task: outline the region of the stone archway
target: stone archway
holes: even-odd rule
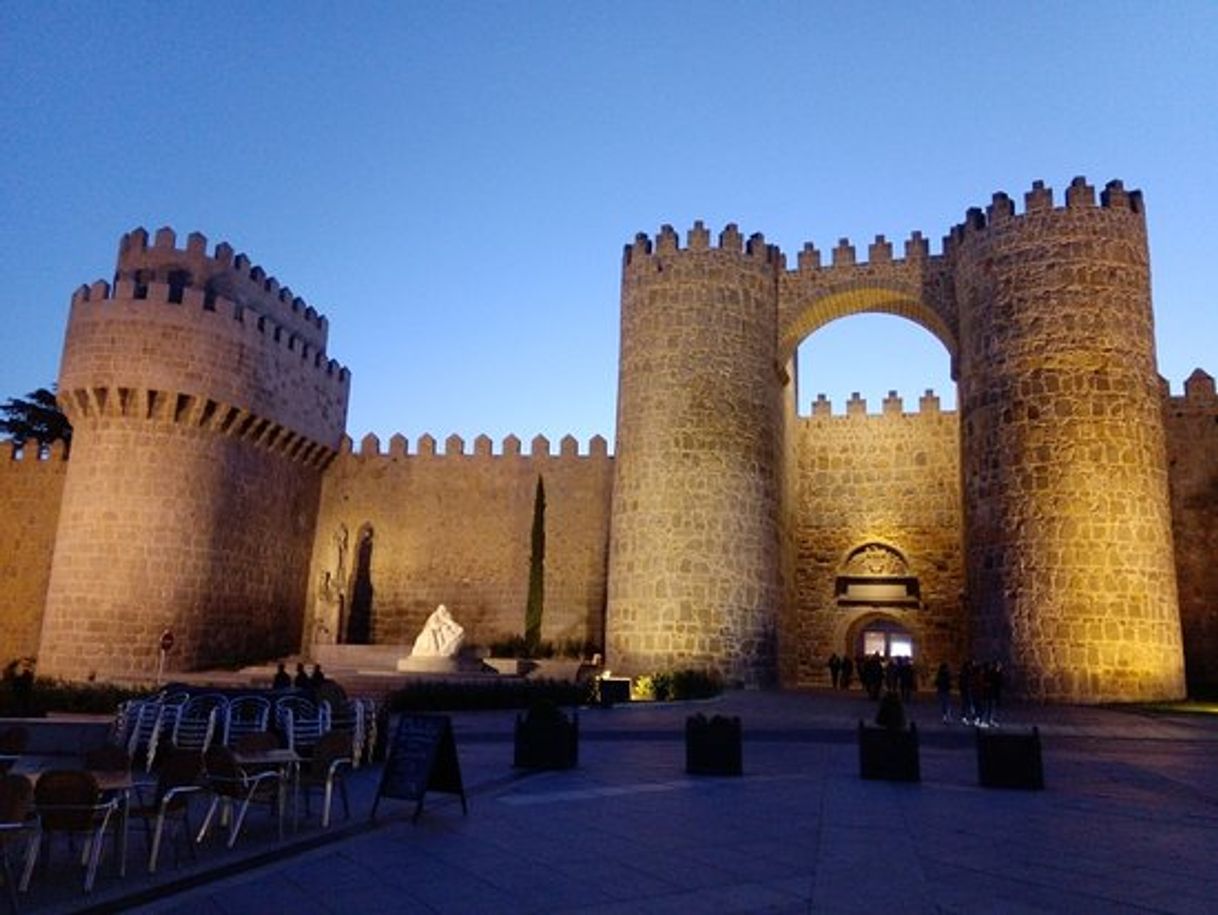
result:
[[[954,311],[935,297],[927,297],[925,289],[906,283],[885,283],[856,278],[804,289],[792,289],[780,304],[781,320],[778,354],[778,364],[784,364],[793,357],[800,343],[820,328],[837,319],[858,314],[885,314],[905,318],[924,328],[943,344],[949,355],[952,378],[958,378],[959,341]]]
[[[879,610],[871,610],[857,617],[847,628],[845,646],[852,657],[869,656],[878,652],[881,658],[907,657],[914,659],[920,656],[922,647],[917,633],[907,620],[899,619],[895,614]]]

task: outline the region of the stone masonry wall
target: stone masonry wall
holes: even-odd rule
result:
[[[863,620],[879,614],[907,628],[914,637],[916,664],[926,672],[945,659],[955,668],[968,651],[968,619],[963,600],[964,578],[957,414],[939,411],[938,398],[928,391],[921,399],[918,413],[904,413],[901,399],[890,393],[879,415],[867,415],[865,400],[851,399],[845,415],[831,415],[831,405],[822,398],[814,403],[812,415],[797,420],[795,538],[796,542],[794,628],[781,634],[782,651],[795,653],[795,677],[789,685],[820,685],[829,682],[825,663],[831,653],[855,655],[856,646],[847,642]],[[867,543],[882,543],[903,555],[920,586],[920,606],[910,608],[839,605],[834,584],[849,552]]]
[[[1172,506],[1173,532],[1187,680],[1191,692],[1201,689],[1211,693],[1218,685],[1218,561],[1218,443],[1218,398],[1213,377],[1198,369],[1186,380],[1184,396],[1165,397],[1164,413]]]
[[[325,474],[314,543],[309,598],[312,618],[305,632],[306,645],[319,636],[313,621],[324,616],[325,578],[340,579],[345,608],[351,606],[359,531],[371,526],[372,642],[410,646],[437,604],[444,603],[466,631],[466,642],[484,646],[497,639],[523,634],[535,492],[538,476],[544,480],[546,541],[543,639],[559,643],[568,639],[602,644],[613,458],[607,456],[604,438],[594,437],[587,454],[579,455],[574,438],[565,437],[556,456],[542,436],[534,439],[530,455],[521,455],[519,441],[509,436],[500,454],[491,454],[491,440],[479,436],[470,455],[458,436],[449,438],[440,456],[430,435],[420,439],[416,453],[407,453],[405,438],[394,436],[385,455],[374,436],[367,436],[356,454],[347,445]],[[336,536],[345,531],[346,549],[340,574]]]
[[[772,682],[777,675],[776,627],[783,594],[780,535],[782,390],[777,355],[777,278],[782,258],[757,235],[745,245],[735,226],[728,226],[712,248],[708,230],[696,223],[683,249],[670,226],[661,230],[654,245],[644,235],[627,249],[623,271],[620,367],[607,626],[607,663],[631,673],[682,667],[715,669],[729,679],[752,683]]]
[[[961,332],[960,385],[969,593],[974,612],[974,647],[981,655],[1004,657],[1014,691],[1043,700],[1088,702],[1163,698],[1184,695],[1184,682],[1161,400],[1155,359],[1145,226],[1140,197],[1111,182],[1098,205],[1092,188],[1080,177],[1066,190],[1066,207],[1054,208],[1051,191],[1037,183],[1025,197],[1026,212],[1017,216],[1009,197],[997,194],[987,213],[972,209],[952,238]]]
[[[220,666],[292,653],[298,644],[318,489],[316,472],[304,473],[286,457],[265,451],[249,441],[223,436],[190,425],[114,419],[91,427],[77,418],[69,468],[39,660],[40,672],[79,680],[96,673],[101,679],[148,680],[156,673],[158,636],[169,627],[177,638],[166,667],[171,671]]]
[[[168,626],[179,640],[169,661],[177,670],[222,665],[288,652],[298,646],[321,470],[336,452],[345,424],[349,374],[325,355],[326,323],[316,313],[280,298],[262,272],[222,243],[207,257],[203,236],[192,235],[184,252],[175,248],[173,232],[165,229],[151,250],[141,229],[124,237],[114,287],[100,280],[73,295],[59,378],[59,402],[73,425],[74,436],[47,595],[39,658],[41,672],[67,678],[147,679],[154,670],[157,635]]]
[[[37,654],[52,556],[67,465],[62,442],[56,443],[44,459],[39,459],[37,444],[32,442],[21,450],[7,443],[0,443],[0,587],[4,602],[0,617],[0,667],[13,659]]]

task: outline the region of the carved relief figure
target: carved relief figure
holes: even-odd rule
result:
[[[333,644],[338,641],[341,633],[346,600],[343,583],[348,575],[346,571],[348,542],[348,532],[345,524],[340,524],[333,534],[334,558],[333,568],[322,570],[315,603],[313,627],[313,642],[323,644]]]
[[[844,573],[850,575],[860,575],[882,577],[901,577],[908,574],[906,563],[896,551],[881,544],[871,543],[863,546],[850,555],[845,564]]]

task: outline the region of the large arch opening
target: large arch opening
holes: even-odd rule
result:
[[[874,289],[826,296],[804,308],[794,324],[803,335],[790,341],[792,390],[788,392],[787,511],[791,609],[780,645],[785,669],[802,685],[825,684],[829,655],[907,657],[927,676],[942,660],[954,665],[967,653],[969,634],[966,607],[959,431],[954,374],[955,336],[937,312],[898,294]]]
[[[856,394],[867,403],[867,412],[880,413],[884,400],[893,392],[904,399],[906,413],[918,410],[918,399],[929,390],[937,396],[941,410],[954,410],[956,402],[956,385],[952,375],[951,354],[940,340],[909,319],[885,313],[861,313],[835,319],[815,329],[797,346],[795,363],[799,416],[809,416],[820,394],[831,405],[833,414],[845,413],[847,404]]]

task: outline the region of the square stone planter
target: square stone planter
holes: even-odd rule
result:
[[[1040,738],[1038,728],[1034,727],[1031,732],[998,732],[979,728],[976,732],[976,740],[979,784],[984,787],[1040,790],[1044,788],[1044,780]]]
[[[911,723],[908,729],[898,730],[868,726],[860,721],[858,734],[860,777],[864,779],[915,782],[920,782],[920,761],[918,732],[915,724]]]
[[[742,772],[742,731],[740,718],[717,715],[709,719],[702,715],[687,717],[685,730],[686,772],[692,775],[739,776]]]
[[[619,703],[630,703],[630,694],[631,680],[627,677],[600,677],[598,681],[598,690],[599,704],[606,707]]]
[[[568,769],[578,765],[578,742],[579,732],[578,715],[574,713],[569,721],[559,711],[556,719],[517,716],[514,739],[514,766],[521,768],[538,769]]]

